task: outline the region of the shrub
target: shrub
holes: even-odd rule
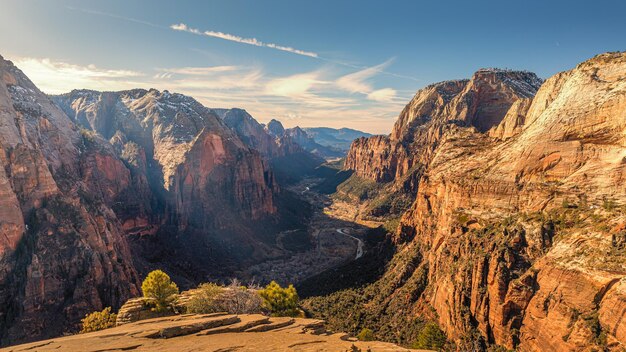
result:
[[[374,334],[372,330],[367,328],[363,328],[359,334],[358,333],[357,338],[361,341],[373,341],[374,339]]]
[[[107,307],[101,311],[97,311],[87,315],[81,320],[82,324],[82,328],[80,333],[85,333],[97,331],[109,328],[115,326],[117,314],[111,312],[111,307]]]
[[[155,306],[154,310],[158,312],[163,312],[169,309],[176,299],[176,296],[179,292],[177,285],[173,282],[167,274],[160,270],[155,270],[150,272],[142,284],[142,290],[144,297],[149,298],[154,300]]]
[[[237,280],[233,279],[229,285],[224,290],[219,299],[219,303],[220,309],[233,314],[248,314],[261,312],[262,301],[261,297],[257,294],[257,287],[252,284],[250,288],[243,285]]]
[[[279,284],[273,281],[263,289],[259,291],[259,295],[263,298],[263,306],[271,312],[272,316],[297,316],[301,313],[298,308],[298,302],[299,298],[293,284],[286,288],[282,288]]]
[[[187,313],[205,314],[217,312],[223,310],[217,297],[225,290],[223,288],[213,283],[203,283],[198,287],[197,292],[189,301],[187,304]]]
[[[446,337],[444,333],[437,324],[433,323],[427,323],[421,330],[418,335],[416,340],[412,347],[418,349],[433,349],[437,350],[441,349],[444,345],[446,341]]]

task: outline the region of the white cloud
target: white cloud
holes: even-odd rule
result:
[[[210,66],[206,67],[192,67],[170,68],[160,68],[156,70],[165,73],[187,75],[206,75],[237,70],[239,68],[236,66]]]
[[[180,23],[171,25],[170,28],[177,31],[182,31],[198,35],[201,35],[218,38],[230,41],[251,45],[260,47],[264,47],[292,53],[299,55],[317,58],[318,54],[313,52],[301,50],[286,46],[284,46],[272,43],[265,43],[254,38],[246,38],[231,34],[215,31],[201,31],[197,29],[188,27],[185,23]]]
[[[128,70],[121,70],[103,69],[93,65],[82,66],[63,62],[56,61],[46,58],[20,58],[14,61],[16,66],[20,68],[42,91],[51,94],[63,93],[78,88],[82,88],[104,90],[116,90],[127,89],[140,86],[141,82],[135,81],[143,75],[139,72]]]
[[[366,96],[370,100],[382,102],[391,102],[396,96],[396,90],[395,90],[391,88],[385,88],[373,91]]]
[[[369,100],[384,102],[390,102],[396,97],[396,91],[391,88],[386,88],[375,90],[374,89],[369,81],[370,78],[380,73],[385,73],[384,70],[394,59],[390,59],[376,66],[366,68],[356,72],[340,77],[336,82],[337,86],[342,89],[351,93],[358,93],[366,95]]]
[[[376,66],[366,68],[362,70],[346,75],[338,79],[336,83],[340,88],[345,90],[351,93],[357,93],[366,94],[370,93],[373,89],[371,85],[367,80],[379,73],[383,72],[383,69],[391,63],[392,59],[390,59]]]
[[[328,83],[320,80],[321,73],[317,71],[306,73],[298,74],[286,77],[275,79],[269,82],[266,87],[266,94],[288,97],[304,97],[310,95],[309,91],[316,85]]]

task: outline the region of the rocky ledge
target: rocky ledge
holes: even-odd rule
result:
[[[322,320],[298,318],[270,317],[257,314],[235,315],[223,313],[202,315],[183,315],[148,319],[96,332],[69,336],[6,348],[5,351],[145,351],[175,351],[179,352],[192,351],[412,351],[389,343],[374,341],[354,341],[345,334],[327,331]]]

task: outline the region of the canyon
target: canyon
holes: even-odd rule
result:
[[[393,338],[411,340],[415,334],[404,325],[423,316],[438,322],[459,350],[482,350],[495,346],[523,351],[554,351],[623,350],[626,342],[626,252],[623,245],[626,195],[623,180],[626,152],[623,133],[626,122],[626,53],[605,53],[542,81],[530,72],[489,69],[478,70],[469,80],[440,82],[421,89],[401,113],[390,135],[356,139],[349,152],[344,166],[354,173],[347,182],[361,185],[360,193],[352,191],[352,198],[361,202],[361,219],[377,219],[382,213],[398,220],[390,243],[396,254],[386,263],[384,273],[363,290],[342,292],[310,298],[306,305],[321,318],[339,314],[348,300],[356,299],[363,306],[361,323],[382,331],[386,323],[405,336]],[[394,209],[387,195],[407,196],[412,201]],[[372,196],[361,196],[366,188]]]
[[[77,90],[58,96],[45,96],[12,62],[0,59],[1,90],[0,95],[1,194],[0,227],[2,234],[0,250],[0,328],[4,344],[55,336],[75,328],[84,314],[110,306],[117,310],[127,299],[139,295],[140,278],[152,269],[163,268],[184,288],[209,280],[227,280],[249,266],[290,255],[311,246],[306,230],[311,211],[308,204],[283,187],[312,171],[324,160],[306,151],[287,136],[276,138],[243,110],[230,109],[222,116],[188,96],[164,91],[138,89],[116,92]]]
[[[307,339],[331,348],[349,348],[348,335],[334,336],[331,331],[343,331],[352,336],[371,328],[376,339],[410,347],[428,322],[437,322],[448,338],[445,349],[467,351],[620,351],[626,348],[626,158],[626,53],[604,53],[545,80],[528,71],[478,69],[471,78],[435,83],[420,89],[400,113],[390,135],[371,135],[348,129],[284,127],[277,119],[262,125],[244,109],[209,108],[189,96],[151,89],[104,92],[78,89],[62,95],[45,96],[12,62],[0,58],[0,246],[0,331],[3,345],[35,341],[73,331],[84,314],[111,306],[115,310],[140,293],[140,279],[153,269],[164,269],[184,289],[212,280],[240,279],[294,283],[303,296],[302,309],[316,320],[289,320],[299,333],[262,332],[282,350]],[[103,346],[159,345],[147,337],[132,335],[149,328],[137,322],[132,333],[120,328],[94,335]],[[231,348],[236,338],[258,347],[245,329],[214,340],[215,348]],[[156,330],[164,325],[186,326],[206,318],[184,316],[145,322]],[[79,347],[94,341],[78,336],[46,342],[45,348]],[[298,336],[303,326],[325,320],[324,336]],[[177,338],[192,347],[201,340],[190,336]],[[249,319],[271,325],[280,321],[255,316]],[[382,350],[400,350],[394,345],[375,343]]]

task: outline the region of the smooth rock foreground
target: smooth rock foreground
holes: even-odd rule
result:
[[[325,329],[323,320],[296,318],[269,317],[257,314],[235,315],[220,313],[202,315],[181,315],[143,320],[92,333],[73,335],[0,349],[0,351],[72,351],[91,352],[118,351],[175,351],[180,352],[195,351],[359,351],[414,351],[391,344],[377,341],[363,342],[349,340],[346,334],[329,332]]]

